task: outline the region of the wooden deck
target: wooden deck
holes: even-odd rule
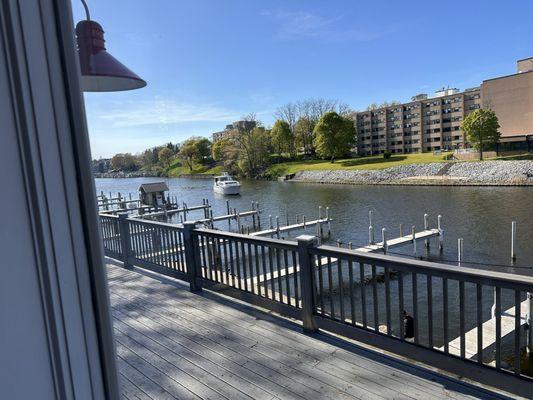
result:
[[[124,399],[320,399],[384,399],[501,398],[496,395],[442,375],[396,360],[326,334],[303,335],[299,325],[207,291],[197,294],[189,293],[187,284],[125,270],[109,264],[108,275],[119,367]]]

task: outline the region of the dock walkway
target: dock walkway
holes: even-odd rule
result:
[[[304,335],[299,325],[263,312],[206,290],[196,295],[188,291],[188,286],[178,281],[133,272],[114,265],[108,265],[109,285],[121,383],[125,399],[334,399],[426,399],[501,398],[494,394],[467,384],[360,347],[326,334]]]

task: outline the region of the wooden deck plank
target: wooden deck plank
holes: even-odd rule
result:
[[[127,346],[148,347],[138,350],[140,356],[149,359],[150,367],[164,368],[163,356],[171,361],[170,365],[178,370],[183,360],[194,361],[194,365],[203,371],[210,369],[226,371],[230,379],[216,381],[217,385],[239,386],[245,392],[255,390],[253,398],[322,398],[359,398],[363,399],[396,398],[414,399],[423,398],[433,399],[445,397],[456,398],[468,398],[476,390],[449,390],[454,386],[438,381],[435,377],[403,372],[400,363],[386,363],[386,357],[367,357],[298,332],[290,322],[277,319],[261,318],[242,311],[247,306],[228,305],[231,301],[218,299],[216,295],[199,295],[188,292],[185,285],[166,284],[157,279],[112,266],[109,269],[109,283],[118,336],[125,329],[132,337],[120,337],[118,341],[128,341]],[[205,379],[213,379],[213,375],[192,376],[191,372],[188,379],[199,379],[203,382],[187,383],[201,386]],[[151,370],[151,383],[157,375]],[[219,391],[229,390],[225,387],[216,386]],[[130,387],[126,396],[135,394]],[[140,369],[140,363],[137,359],[137,367],[129,367]],[[167,376],[174,374],[165,370]],[[251,386],[245,382],[254,382]]]

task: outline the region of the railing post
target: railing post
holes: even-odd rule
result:
[[[198,240],[194,236],[194,230],[197,224],[193,221],[187,221],[183,223],[183,228],[184,248],[188,279],[190,284],[190,291],[193,292],[201,291],[203,289],[197,280],[198,277],[201,277],[201,271],[199,247]]]
[[[313,294],[315,286],[314,281],[314,267],[312,262],[312,258],[309,253],[309,248],[315,246],[316,242],[316,237],[309,235],[301,235],[296,238],[298,245],[298,253],[300,269],[301,284],[302,316],[303,328],[304,332],[317,332],[318,328],[314,316],[315,307]]]
[[[118,221],[119,225],[119,229],[120,239],[122,254],[122,259],[124,268],[130,269],[134,266],[130,263],[129,258],[131,255],[131,242],[129,230],[128,219],[128,213],[118,213],[119,220]]]

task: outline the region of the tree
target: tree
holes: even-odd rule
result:
[[[196,161],[203,164],[208,160],[211,158],[212,148],[212,144],[210,140],[204,137],[197,139],[195,145],[197,149],[197,152],[196,157],[197,155]]]
[[[168,167],[170,163],[170,162],[174,156],[174,152],[168,147],[164,147],[158,151],[158,158],[161,163],[162,163],[164,167]]]
[[[183,143],[180,149],[179,154],[180,157],[183,158],[189,169],[189,171],[193,171],[194,160],[198,158],[198,148],[196,144],[197,141],[196,138],[190,138]]]
[[[343,117],[335,112],[327,112],[321,117],[314,130],[315,138],[315,143],[316,152],[320,158],[330,158],[332,163],[336,158],[341,157],[348,153],[355,141],[356,132],[354,124],[351,119]]]
[[[289,125],[286,121],[282,120],[277,120],[272,128],[270,132],[273,144],[277,150],[278,156],[278,162],[280,161],[280,157],[283,151],[287,151],[290,153],[294,147],[294,137]]]
[[[253,176],[257,174],[261,168],[268,164],[268,159],[271,149],[270,133],[264,129],[256,118],[254,113],[249,115],[242,118],[246,122],[251,122],[248,124],[244,124],[245,127],[241,129],[234,129],[230,134],[229,140],[231,141],[238,151],[238,164],[242,172],[247,176]]]
[[[127,171],[132,171],[136,170],[138,166],[136,158],[130,153],[119,153],[112,157],[110,162],[112,170],[119,170],[129,172]]]
[[[314,135],[313,131],[316,124],[313,120],[308,117],[302,117],[295,123],[295,138],[297,145],[302,147],[305,155],[313,154],[314,150],[313,142],[314,140]]]
[[[466,135],[467,141],[479,150],[480,160],[483,160],[483,151],[486,146],[496,145],[500,138],[500,133],[498,130],[500,127],[496,114],[490,109],[481,108],[474,111],[467,115],[461,124],[461,128]]]
[[[401,103],[397,101],[393,101],[389,102],[386,101],[379,104],[375,103],[370,104],[366,109],[367,111],[371,111],[376,110],[382,108],[394,106],[401,104]]]

